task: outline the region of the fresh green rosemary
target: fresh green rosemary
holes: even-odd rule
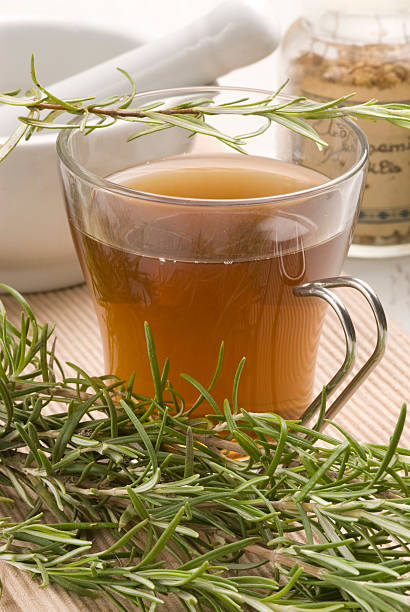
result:
[[[124,612],[128,604],[147,612],[153,612],[173,593],[187,610],[286,612],[353,610],[392,612],[410,608],[410,475],[410,451],[399,447],[406,411],[404,406],[388,447],[359,443],[335,424],[345,442],[272,414],[253,414],[237,408],[236,401],[242,362],[234,379],[232,412],[228,400],[218,407],[209,390],[187,375],[182,375],[198,389],[198,401],[210,404],[210,417],[197,419],[168,380],[168,361],[160,368],[150,330],[146,325],[147,346],[153,378],[153,398],[134,394],[132,380],[127,383],[108,376],[92,377],[72,363],[69,377],[55,355],[52,327],[39,325],[25,298],[6,286],[23,307],[20,326],[14,326],[0,302],[0,504],[23,504],[27,519],[19,523],[8,517],[0,518],[0,560],[28,572],[44,586],[54,583],[85,596],[107,598]],[[214,114],[258,115],[266,120],[264,130],[274,121],[325,146],[308,120],[343,116],[383,120],[410,128],[410,105],[398,104],[380,105],[374,100],[358,105],[345,105],[350,95],[324,104],[297,98],[284,104],[276,99],[278,92],[257,103],[246,99],[219,106],[210,99],[199,99],[168,109],[161,105],[132,107],[136,88],[130,76],[131,94],[100,101],[88,98],[62,101],[39,84],[32,59],[33,89],[23,98],[15,91],[0,95],[0,102],[28,109],[14,134],[0,147],[0,161],[22,140],[42,129],[78,129],[86,133],[123,120],[145,126],[131,138],[177,126],[193,133],[202,132],[242,151],[252,133],[234,137],[217,131],[205,119]],[[55,123],[64,112],[79,117],[78,124]],[[102,532],[113,542],[107,549],[100,545]],[[223,355],[221,350],[215,373],[219,372]],[[254,571],[264,565],[264,575]]]
[[[374,100],[359,104],[344,104],[351,99],[352,94],[325,103],[308,101],[303,97],[294,98],[286,102],[276,100],[284,85],[271,95],[256,102],[244,99],[219,105],[214,103],[212,99],[203,98],[189,101],[171,108],[162,108],[163,102],[137,107],[132,106],[136,91],[135,83],[127,72],[119,69],[130,82],[131,90],[127,96],[114,96],[98,102],[93,98],[81,98],[64,100],[56,96],[40,84],[35,70],[34,57],[31,59],[31,73],[33,87],[26,95],[18,97],[19,90],[0,94],[0,103],[25,108],[29,111],[27,115],[19,117],[20,123],[15,131],[0,147],[0,161],[6,157],[23,138],[29,139],[36,131],[44,129],[63,130],[61,129],[79,130],[85,133],[112,125],[119,120],[140,124],[144,127],[131,135],[129,140],[176,126],[192,133],[201,133],[215,138],[229,146],[243,152],[248,139],[268,129],[271,123],[276,123],[314,141],[320,146],[327,145],[308,121],[311,120],[346,116],[354,119],[385,120],[395,125],[410,129],[410,105],[401,103],[379,104]],[[206,121],[206,117],[223,114],[260,116],[266,120],[264,127],[255,132],[234,136],[221,132]],[[79,118],[78,123],[56,123],[57,119],[66,112]]]
[[[356,610],[371,612],[392,612],[410,609],[410,450],[398,447],[407,412],[404,406],[388,446],[361,444],[336,425],[344,442],[276,415],[232,411],[227,399],[209,418],[194,418],[168,379],[168,363],[158,364],[150,328],[146,325],[147,348],[153,375],[153,398],[136,395],[128,384],[111,377],[91,377],[73,364],[67,376],[56,357],[52,327],[40,325],[23,296],[6,287],[21,304],[22,314],[18,328],[10,321],[2,304],[0,310],[0,501],[3,507],[20,503],[27,511],[26,520],[17,524],[12,518],[0,518],[0,560],[30,573],[42,586],[54,583],[87,597],[107,597],[123,612],[130,604],[143,611],[155,612],[171,593],[189,610],[284,612]],[[111,546],[97,547],[100,533],[110,534]],[[215,403],[205,388],[199,399]],[[198,390],[200,383],[186,376]],[[221,350],[216,370],[221,369]]]

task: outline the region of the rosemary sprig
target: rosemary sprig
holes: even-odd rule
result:
[[[152,398],[138,396],[119,380],[90,376],[76,367],[74,376],[65,375],[56,357],[52,327],[39,325],[29,305],[17,292],[10,290],[23,309],[19,327],[10,321],[2,305],[0,309],[0,502],[12,514],[14,502],[26,508],[26,520],[19,523],[8,517],[0,518],[0,560],[27,572],[43,586],[54,583],[87,597],[106,597],[123,612],[128,604],[149,612],[159,609],[170,593],[177,597],[186,610],[285,612],[359,610],[370,612],[402,611],[410,607],[410,546],[410,450],[398,446],[407,409],[403,410],[388,446],[361,444],[338,427],[345,441],[270,414],[249,413],[238,409],[231,414],[228,400],[208,418],[195,419],[166,379],[156,358],[155,347],[148,325],[146,335],[155,393]],[[184,376],[210,397],[210,393],[199,382]],[[101,544],[101,533],[109,536],[109,547]],[[238,375],[233,383],[235,404]],[[220,351],[217,372],[224,354]]]
[[[355,119],[384,120],[401,127],[410,128],[410,105],[401,103],[379,104],[376,99],[360,104],[346,104],[354,94],[350,94],[328,102],[316,102],[300,97],[284,102],[276,99],[286,83],[273,94],[262,100],[254,101],[244,98],[224,104],[217,104],[211,99],[202,98],[183,103],[169,108],[160,102],[153,105],[132,106],[136,93],[135,83],[128,73],[120,69],[131,85],[130,93],[125,96],[115,96],[98,102],[95,98],[60,99],[40,84],[32,56],[31,71],[33,87],[27,95],[18,97],[19,90],[0,94],[0,103],[18,107],[27,108],[28,114],[19,117],[20,123],[15,131],[0,148],[0,161],[10,153],[22,138],[28,139],[35,133],[43,129],[60,130],[79,130],[85,133],[110,126],[120,120],[142,125],[140,129],[130,136],[130,140],[152,133],[176,127],[186,130],[191,134],[204,134],[215,138],[239,151],[244,152],[248,140],[266,131],[272,123],[279,124],[317,143],[319,147],[327,145],[311,125],[310,120],[326,119],[345,116]],[[265,123],[256,131],[238,135],[231,135],[220,131],[206,120],[215,115],[260,116]],[[79,118],[77,123],[56,123],[62,113],[68,113]]]

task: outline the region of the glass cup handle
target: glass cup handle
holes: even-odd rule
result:
[[[379,299],[371,287],[362,280],[350,277],[333,277],[299,285],[293,289],[295,295],[301,297],[318,297],[326,301],[333,309],[338,317],[344,332],[346,343],[345,359],[342,365],[326,386],[328,396],[337,388],[354,365],[356,354],[356,336],[355,329],[347,309],[340,298],[331,289],[347,287],[358,291],[367,301],[373,313],[377,329],[377,339],[373,353],[326,411],[325,415],[327,419],[334,418],[343,406],[355,392],[360,385],[378,363],[382,357],[386,347],[387,339],[387,323],[384,310]],[[301,421],[304,425],[317,411],[321,404],[322,394],[320,393],[313,401],[301,417]]]

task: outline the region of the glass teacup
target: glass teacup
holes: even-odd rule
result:
[[[212,394],[219,403],[232,396],[232,384],[239,361],[245,356],[237,403],[251,412],[273,411],[287,418],[310,417],[319,403],[313,397],[316,359],[327,302],[337,311],[347,338],[346,360],[328,386],[330,393],[353,364],[355,348],[354,329],[347,311],[330,288],[347,284],[363,292],[372,307],[379,325],[376,352],[333,406],[334,411],[379,358],[384,348],[385,320],[381,306],[369,287],[355,280],[339,278],[352,237],[365,177],[368,150],[365,135],[353,122],[340,118],[320,121],[315,126],[329,146],[320,151],[316,144],[277,125],[248,139],[247,156],[212,138],[175,127],[126,142],[128,136],[148,126],[126,123],[85,135],[79,131],[63,131],[57,140],[70,226],[88,286],[94,301],[102,337],[106,370],[125,379],[135,372],[135,391],[146,396],[152,394],[152,383],[144,336],[144,321],[149,321],[160,361],[170,358],[170,379],[175,380],[181,372],[187,372],[207,387],[212,378],[220,346],[224,340],[224,361]],[[269,92],[210,87],[152,92],[136,96],[133,106],[142,106],[162,101],[161,109],[189,100],[206,97],[221,105],[246,97],[254,101],[263,100]],[[238,133],[259,132],[263,120],[259,116],[217,115],[206,118],[217,129]],[[190,406],[199,393],[189,382],[180,379],[175,385]],[[210,407],[204,402],[196,414],[209,413]],[[278,104],[289,100],[279,96]]]

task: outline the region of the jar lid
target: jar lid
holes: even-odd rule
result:
[[[391,15],[398,11],[410,11],[409,0],[334,0],[330,3],[329,0],[313,0],[313,2],[306,3],[302,12],[307,16],[312,13],[312,4],[314,12],[331,12],[339,11],[345,14],[356,14],[361,15],[366,14],[370,15],[389,14]]]

